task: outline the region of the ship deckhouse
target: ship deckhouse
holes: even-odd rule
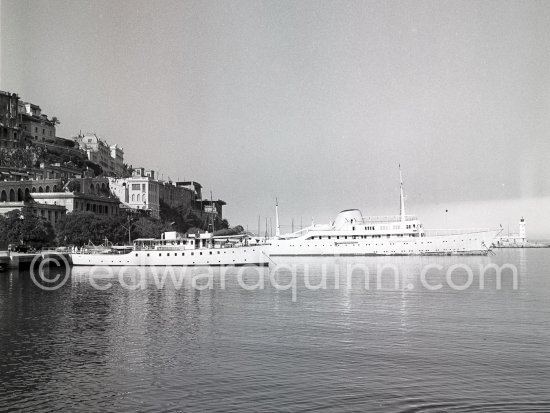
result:
[[[329,225],[317,225],[308,227],[303,230],[280,237],[285,239],[296,238],[301,238],[305,240],[335,240],[379,238],[404,238],[423,237],[425,234],[421,223],[416,216],[410,215],[404,216],[404,221],[401,221],[401,216],[371,216],[363,217],[359,209],[349,209],[340,212],[334,221]]]
[[[332,231],[342,231],[355,233],[359,233],[372,236],[384,236],[389,237],[393,236],[404,237],[418,237],[423,236],[422,226],[417,217],[413,215],[395,216],[371,216],[363,217],[359,209],[348,209],[340,212],[337,216],[332,227]]]

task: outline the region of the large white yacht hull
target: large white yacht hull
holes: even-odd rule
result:
[[[70,254],[72,264],[76,266],[176,266],[233,266],[254,265],[267,266],[270,260],[264,251],[265,247],[261,246],[249,246],[247,247],[202,249],[190,250],[143,250],[135,251],[125,254],[88,254],[74,253]]]
[[[382,256],[395,255],[399,256],[414,255],[487,255],[498,231],[481,231],[454,235],[431,236],[402,238],[391,237],[387,238],[370,238],[362,239],[358,236],[354,240],[352,236],[344,237],[331,236],[331,239],[306,239],[302,237],[287,239],[273,240],[268,251],[269,256]]]

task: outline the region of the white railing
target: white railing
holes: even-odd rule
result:
[[[425,236],[437,236],[458,235],[472,233],[486,232],[490,230],[489,228],[462,228],[458,229],[442,229],[424,230]]]
[[[363,222],[365,223],[380,222],[394,222],[401,221],[401,216],[399,215],[387,215],[383,216],[369,216],[363,217]],[[405,215],[405,221],[411,221],[418,220],[418,218],[414,215]]]

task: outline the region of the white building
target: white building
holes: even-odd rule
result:
[[[104,176],[112,176],[121,177],[123,174],[123,159],[124,151],[117,145],[110,145],[95,134],[88,133],[82,136],[75,137],[74,140],[79,144],[80,148],[86,152],[89,160],[101,166],[102,167]]]
[[[151,217],[160,218],[160,204],[159,200],[160,186],[162,183],[154,179],[154,171],[145,171],[144,168],[136,168],[134,172],[133,176],[129,178],[109,178],[109,185],[112,193],[118,197],[120,201],[128,207],[137,210],[142,210],[149,211]]]

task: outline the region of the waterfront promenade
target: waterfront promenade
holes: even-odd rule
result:
[[[51,250],[47,250],[34,253],[22,253],[7,251],[0,251],[0,270],[10,268],[14,268],[16,269],[29,267],[34,260],[40,262],[46,258],[56,258],[56,257],[62,261],[64,260],[68,262],[69,258],[69,253],[56,252]]]

